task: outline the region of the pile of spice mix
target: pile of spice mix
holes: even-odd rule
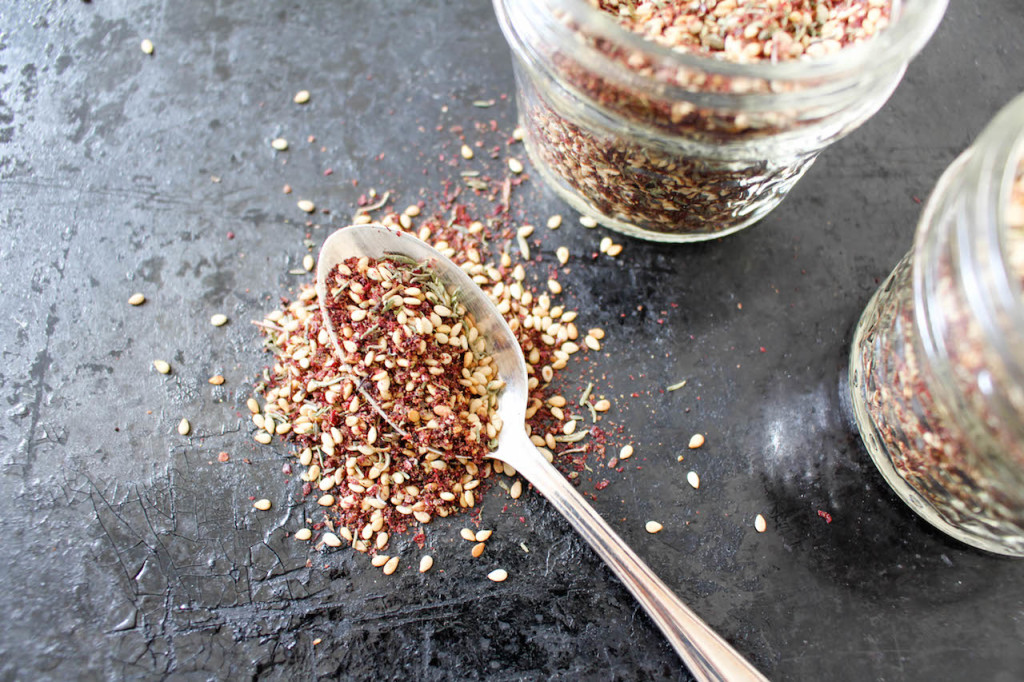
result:
[[[728,152],[718,157],[693,147],[693,143],[713,146],[761,139],[805,125],[802,114],[781,109],[738,111],[705,108],[671,95],[673,86],[700,93],[770,95],[791,86],[755,78],[717,75],[656,60],[614,42],[589,34],[585,27],[570,27],[582,42],[644,78],[652,78],[669,88],[637,87],[630,81],[607,78],[569,50],[550,54],[555,75],[597,107],[622,118],[621,125],[608,125],[601,113],[581,115],[586,109],[559,101],[567,97],[561,88],[536,88],[520,102],[531,151],[562,182],[605,217],[650,233],[695,235],[720,233],[749,222],[751,199],[795,182],[806,165],[797,158],[778,163]],[[896,0],[598,0],[588,0],[589,4],[649,41],[678,51],[736,63],[774,63],[821,58],[870,39],[888,26]],[[680,139],[690,142],[686,149],[679,148]]]
[[[281,306],[256,323],[275,359],[255,388],[263,400],[249,399],[257,443],[270,444],[275,436],[287,441],[302,468],[302,496],[315,496],[325,513],[324,520],[296,533],[296,538],[334,547],[345,545],[369,554],[387,575],[396,571],[398,557],[384,555],[393,534],[412,530],[435,519],[475,509],[485,488],[501,473],[510,478],[498,482],[513,499],[521,497],[523,484],[512,467],[486,457],[503,425],[495,412],[502,386],[475,326],[450,293],[416,264],[397,260],[379,262],[350,260],[333,273],[328,304],[344,356],[338,358],[324,323],[314,282],[303,283],[295,300],[282,299]],[[497,203],[490,211],[446,197],[437,215],[421,216],[425,201],[396,213],[374,191],[355,217],[354,223],[378,223],[416,235],[459,265],[488,294],[517,337],[527,362],[529,397],[526,428],[532,442],[575,481],[591,456],[603,459],[608,435],[599,423],[612,404],[587,386],[577,401],[556,393],[551,383],[573,356],[601,350],[602,329],[578,330],[575,313],[556,302],[562,291],[555,268],[544,268],[550,278],[536,286],[528,279],[530,226],[510,227],[507,212],[511,189],[522,177],[488,183],[474,175],[475,193]],[[564,248],[557,253],[560,266],[569,260]],[[420,568],[433,565],[426,555]]]
[[[999,423],[1003,416],[993,414],[992,397],[978,388],[984,384],[1005,384],[1013,379],[1001,375],[1002,366],[992,366],[986,336],[956,281],[948,253],[939,261],[939,282],[935,293],[944,316],[945,340],[953,380],[960,393],[958,408],[969,416],[954,419],[942,398],[937,398],[928,358],[919,353],[915,340],[916,312],[912,280],[913,262],[909,255],[898,264],[882,288],[893,292],[871,313],[862,321],[864,342],[858,349],[866,406],[896,472],[952,526],[972,529],[995,538],[1021,535],[1020,491],[996,461],[1012,462],[1016,471],[1024,466],[1024,444]],[[1009,275],[1024,292],[1024,160],[1018,163],[1007,203],[1001,209],[1005,231],[1006,265]],[[1017,389],[1005,393],[1016,414],[1024,414],[1024,395]]]

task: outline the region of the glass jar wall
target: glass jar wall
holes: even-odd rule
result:
[[[857,327],[851,352],[850,383],[857,426],[874,462],[898,495],[933,525],[969,544],[1002,554],[1024,556],[1024,94],[1002,110],[972,147],[950,166],[936,186],[922,215],[913,247],[871,299]]]
[[[812,58],[778,61],[776,45],[784,31],[760,44],[766,53],[740,62],[684,51],[646,40],[585,0],[494,0],[497,15],[514,54],[519,110],[527,151],[536,169],[573,208],[620,232],[647,239],[676,242],[704,240],[735,232],[761,219],[783,199],[822,149],[860,125],[883,105],[899,82],[908,63],[931,36],[945,10],[946,0],[895,0],[888,24],[866,40]],[[826,42],[835,50],[843,38]]]

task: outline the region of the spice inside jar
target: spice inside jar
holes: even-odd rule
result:
[[[867,306],[856,330],[851,358],[850,381],[857,423],[871,457],[891,487],[923,517],[953,537],[989,551],[1024,557],[1024,258],[1024,97],[1020,97],[997,117],[977,142],[946,171],[930,198],[919,225],[914,247],[894,270]]]
[[[662,241],[693,241],[725,235],[754,223],[777,205],[822,149],[873,115],[894,90],[907,63],[935,28],[946,3],[903,0],[773,2],[769,0],[702,2],[677,1],[557,0],[495,1],[500,21],[514,51],[520,111],[527,149],[538,171],[570,205],[610,227],[635,236]]]

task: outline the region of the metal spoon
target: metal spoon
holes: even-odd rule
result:
[[[506,385],[499,399],[498,412],[505,425],[499,435],[497,448],[489,455],[512,466],[536,488],[571,524],[602,558],[650,615],[694,675],[698,680],[766,680],[758,671],[684,604],[626,544],[529,440],[523,428],[528,397],[527,372],[522,351],[512,331],[486,295],[462,269],[431,247],[413,236],[378,225],[355,225],[337,231],[326,240],[319,255],[317,274],[317,289],[322,310],[328,298],[325,283],[327,275],[341,262],[352,257],[384,258],[390,255],[405,256],[425,264],[451,290],[459,291],[461,301],[473,316]],[[324,312],[324,322],[337,353],[342,354],[329,316]]]

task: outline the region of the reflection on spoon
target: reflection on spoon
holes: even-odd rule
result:
[[[487,351],[493,358],[505,387],[499,399],[498,413],[505,425],[499,435],[497,448],[489,455],[512,466],[544,496],[594,549],[632,593],[658,626],[694,675],[700,680],[765,680],[758,671],[684,604],[623,541],[574,488],[545,458],[530,441],[523,427],[528,397],[527,370],[521,349],[512,331],[486,295],[463,270],[430,246],[409,234],[398,232],[380,225],[356,225],[339,230],[328,238],[320,251],[317,274],[317,291],[322,307],[329,298],[326,287],[327,277],[338,264],[351,257],[385,258],[389,256],[403,256],[423,263],[448,288],[459,292],[461,302],[476,321],[476,326],[487,341]],[[336,352],[342,355],[329,315],[325,313],[324,320]]]

